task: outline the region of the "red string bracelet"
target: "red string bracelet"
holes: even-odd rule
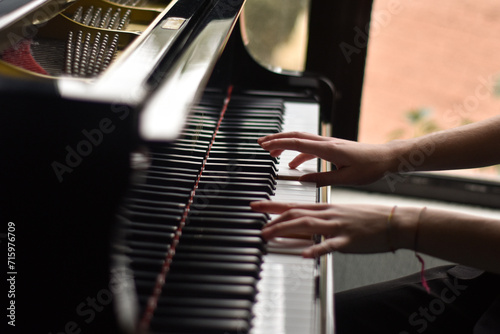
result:
[[[421,274],[420,272],[422,285],[429,294],[430,292],[430,288],[426,280],[425,275],[425,262],[423,258],[417,253],[417,247],[418,237],[419,225],[423,215],[427,208],[423,207],[419,214],[416,225],[414,244],[414,247],[415,255],[420,263],[421,263]]]

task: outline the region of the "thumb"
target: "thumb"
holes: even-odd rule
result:
[[[334,171],[315,173],[305,174],[299,178],[299,181],[310,182],[315,182],[318,187],[330,185],[346,185],[355,183],[351,181],[345,176],[350,176],[345,173],[343,169]]]

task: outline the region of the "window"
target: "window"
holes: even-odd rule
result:
[[[359,140],[363,142],[380,143],[399,138],[403,139],[484,119],[500,113],[500,96],[498,86],[498,75],[500,71],[500,2],[493,0],[444,0],[440,1],[426,0],[415,1],[405,0],[375,0],[373,10],[362,103]],[[500,180],[500,167],[489,167],[480,169],[452,172],[463,175]]]

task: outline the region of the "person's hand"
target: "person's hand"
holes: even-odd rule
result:
[[[349,253],[374,253],[391,251],[401,246],[400,242],[409,242],[401,239],[401,234],[394,222],[387,221],[393,207],[377,205],[342,205],[320,204],[295,204],[267,201],[251,202],[252,209],[259,212],[282,214],[267,224],[262,231],[262,236],[266,241],[276,237],[284,237],[292,235],[324,235],[327,239],[319,244],[309,247],[303,252],[303,256],[308,258],[315,257],[334,251]],[[399,208],[398,214],[402,213],[413,219],[414,213],[403,211],[408,209]]]
[[[294,150],[300,152],[289,164],[289,168],[296,168],[304,162],[317,157],[329,161],[334,164],[337,170],[329,172],[306,174],[299,179],[302,181],[316,182],[318,186],[333,185],[355,185],[371,183],[379,179],[392,168],[395,162],[394,153],[390,145],[377,145],[365,144],[351,141],[299,132],[288,132],[269,135],[258,139],[258,143],[274,157],[278,156],[285,150]]]

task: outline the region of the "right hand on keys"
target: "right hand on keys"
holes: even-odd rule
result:
[[[289,167],[293,169],[307,161],[316,158],[320,158],[329,161],[335,165],[336,170],[328,172],[306,174],[299,179],[301,181],[316,182],[317,186],[334,185],[357,185],[370,183],[379,179],[388,171],[392,169],[396,160],[390,144],[377,145],[367,144],[352,141],[300,132],[289,132],[270,135],[258,139],[258,143],[274,157],[278,156],[285,150],[292,150],[300,152],[290,163]]]

